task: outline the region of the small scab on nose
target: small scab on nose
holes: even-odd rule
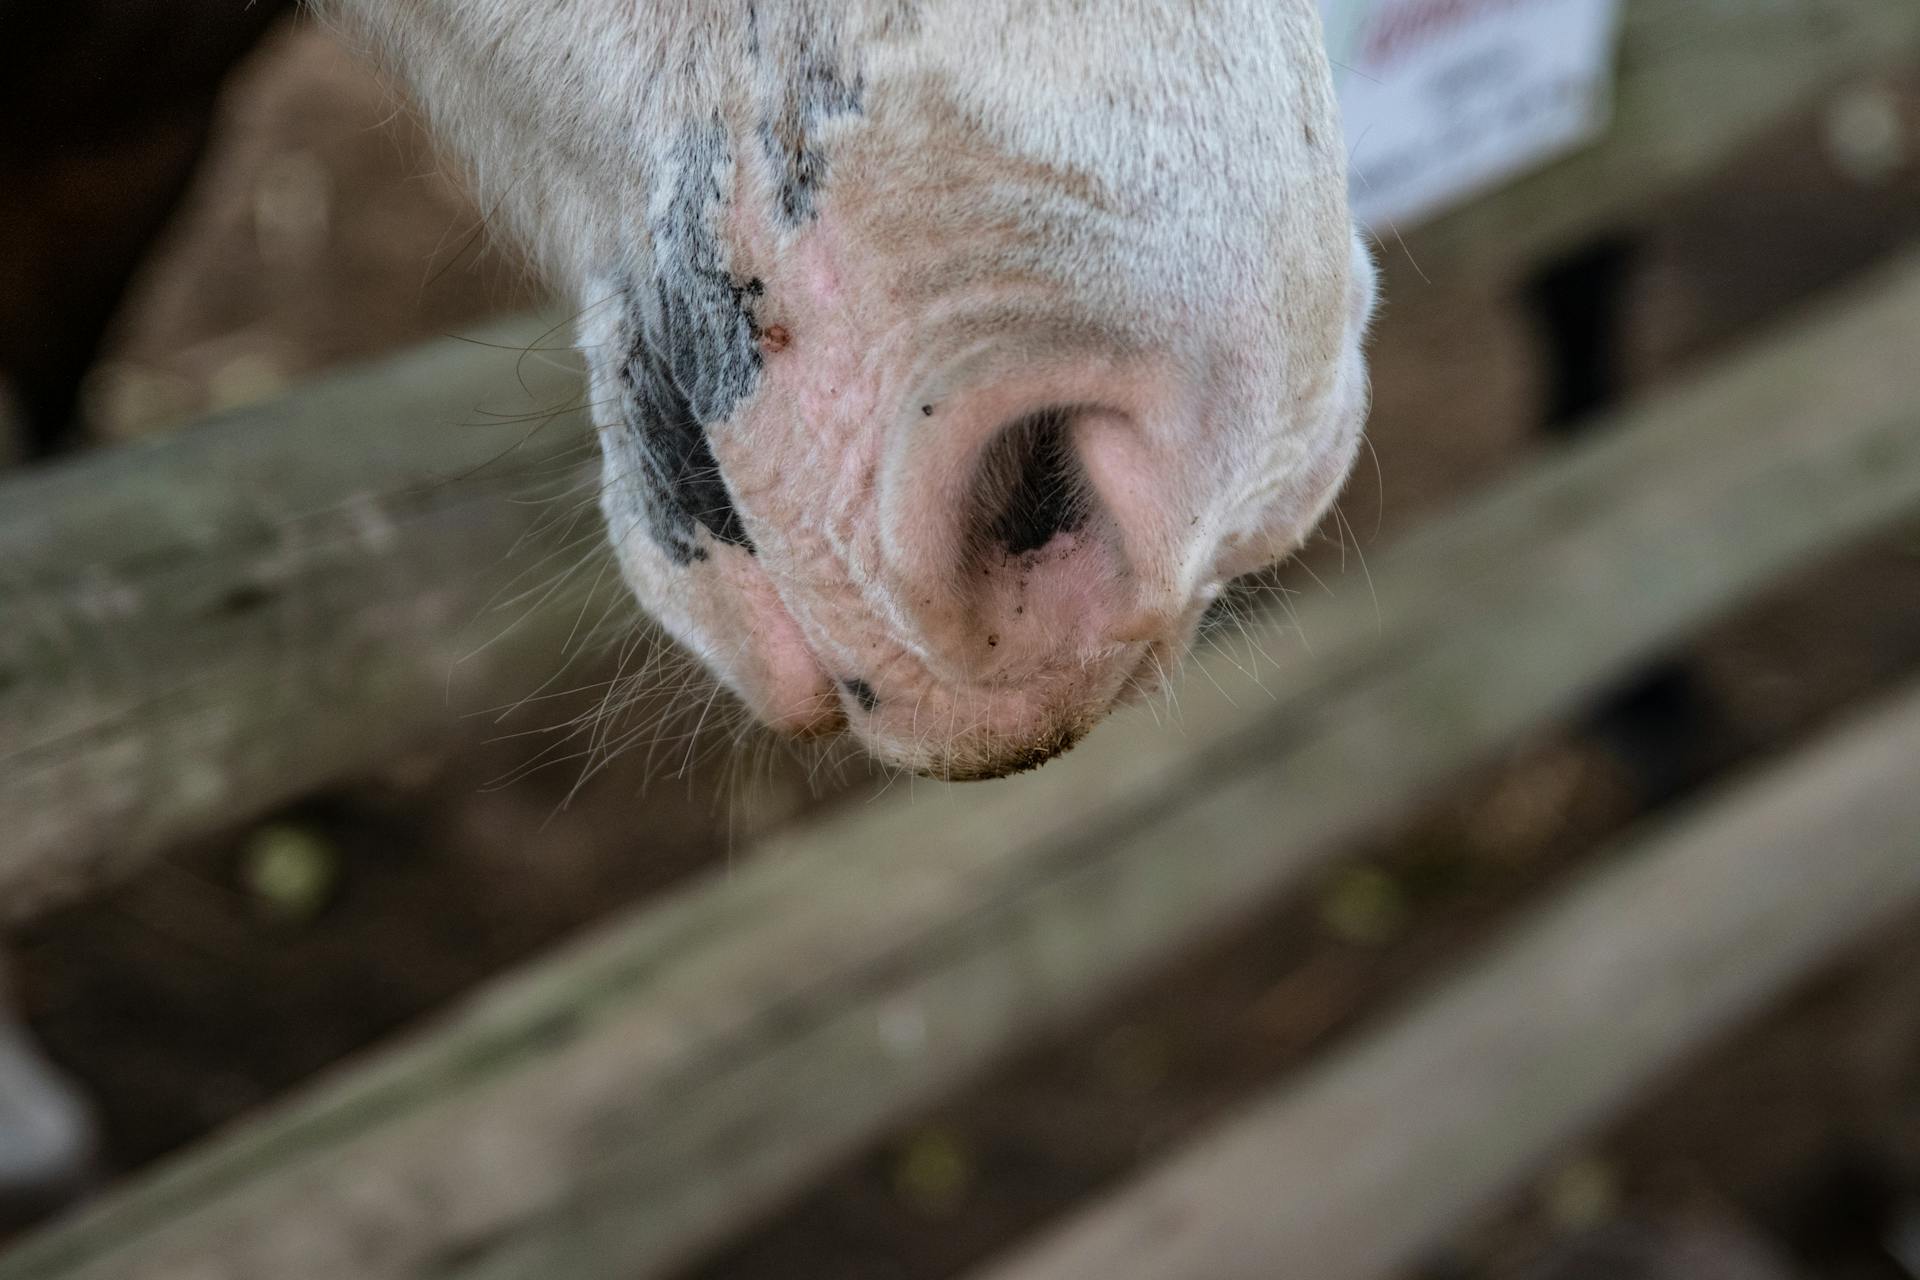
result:
[[[849,697],[853,699],[863,713],[871,714],[877,707],[880,696],[868,682],[857,678],[845,678],[840,681],[841,686]]]
[[[790,345],[792,338],[791,332],[783,325],[775,324],[766,328],[761,335],[761,348],[768,353],[777,353],[783,351]]]
[[[923,416],[931,417],[934,412],[934,406],[931,404],[922,404],[921,409]]]

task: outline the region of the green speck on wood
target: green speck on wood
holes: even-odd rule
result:
[[[338,850],[324,836],[308,828],[278,823],[261,828],[248,840],[241,856],[240,877],[246,889],[267,912],[277,918],[297,922],[312,920],[331,902],[340,877]]]

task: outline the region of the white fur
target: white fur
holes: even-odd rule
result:
[[[629,583],[644,604],[768,721],[801,730],[851,725],[880,756],[948,777],[1000,774],[1064,749],[1150,672],[1174,662],[1222,581],[1290,554],[1332,501],[1352,462],[1366,400],[1362,339],[1375,294],[1372,263],[1347,224],[1343,149],[1313,0],[677,0],[326,0],[404,85],[471,171],[479,199],[579,303],[598,403],[614,403],[635,341],[607,300],[627,283],[666,269],[654,230],[684,173],[687,129],[718,121],[730,147],[714,178],[728,270],[767,285],[754,319],[793,337],[790,349],[769,341],[754,391],[706,433],[756,555],[716,543],[685,565],[647,535],[653,500],[629,424],[601,416],[608,462],[603,505]],[[1101,514],[1051,552],[958,581],[967,486],[995,426],[1045,403],[1085,406],[1070,437]],[[817,65],[860,85],[861,108],[805,121],[826,170],[814,220],[791,226],[776,213],[783,174],[759,140]],[[880,697],[873,711],[846,702],[854,676]],[[920,424],[913,407],[924,400],[945,416]]]

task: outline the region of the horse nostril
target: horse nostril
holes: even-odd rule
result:
[[[1080,528],[1088,513],[1090,498],[1085,474],[1074,452],[1071,435],[1074,410],[1067,407],[1050,407],[1022,417],[1002,429],[983,453],[976,472],[977,519],[968,542],[976,554],[985,557],[997,551],[1018,556],[1044,547],[1058,534]]]

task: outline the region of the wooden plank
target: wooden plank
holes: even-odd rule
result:
[[[1414,1263],[1466,1215],[1513,1188],[1548,1156],[1631,1100],[1641,1088],[1860,936],[1920,904],[1920,687],[1856,726],[1772,769],[1610,861],[1604,870],[1531,915],[1509,938],[1395,1021],[1255,1102],[1179,1153],[1005,1263],[982,1269],[978,1280],[1251,1280],[1298,1275],[1323,1280],[1381,1280]]]
[[[488,645],[528,609],[488,608],[523,570],[530,586],[598,553],[598,523],[589,507],[586,548],[570,561],[539,565],[553,539],[528,536],[543,517],[563,534],[566,496],[545,507],[513,500],[566,493],[572,459],[587,456],[576,415],[546,416],[578,398],[577,374],[542,353],[516,361],[512,350],[541,336],[524,322],[470,343],[444,343],[171,438],[120,448],[0,480],[0,865],[0,918],[18,915],[168,842],[238,819],[370,766],[454,724],[460,711],[529,692],[556,669],[573,614],[557,607],[536,612],[502,644]]]
[[[490,990],[423,1034],[116,1193],[0,1260],[0,1280],[306,1279],[656,1276],[999,1056],[1281,889],[1336,844],[1792,566],[1920,507],[1920,373],[1910,335],[1920,331],[1920,261],[1909,261],[1844,306],[1747,355],[1424,532],[1377,567],[1378,612],[1364,591],[1304,606],[1301,620],[1322,656],[1278,663],[1259,687],[1220,660],[1187,686],[1179,731],[1122,721],[1047,771],[987,790],[933,786],[776,839],[742,866],[623,920]]]
[[[1485,196],[1406,236],[1410,251],[1425,272],[1517,276],[1593,236],[1643,219],[1671,192],[1711,175],[1743,144],[1849,79],[1883,72],[1920,70],[1920,6],[1909,0],[1802,0],[1765,4],[1677,3],[1673,0],[1627,0],[1623,21],[1615,118],[1604,140]],[[1394,229],[1380,226],[1375,233],[1391,245]]]

